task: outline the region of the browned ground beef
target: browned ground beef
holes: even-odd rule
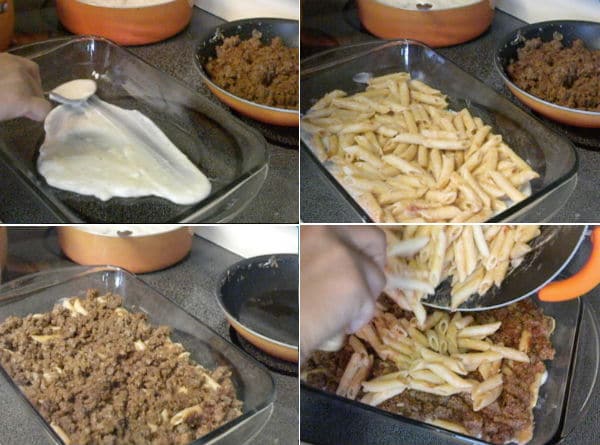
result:
[[[298,49],[286,47],[280,37],[273,38],[268,46],[261,42],[261,33],[254,30],[253,35],[250,39],[242,41],[239,36],[232,36],[224,39],[223,44],[216,48],[217,56],[206,64],[206,69],[212,81],[222,88],[239,97],[262,104],[279,108],[298,109],[298,82],[299,78]]]
[[[553,40],[544,43],[540,38],[528,39],[523,47],[518,50],[518,59],[510,64],[507,69],[510,78],[518,86],[529,93],[547,101],[566,107],[594,111],[600,111],[600,50],[591,50],[586,47],[583,41],[576,39],[570,47],[564,47],[561,35],[555,35]]]
[[[88,291],[87,297],[79,301],[88,314],[73,316],[70,310],[58,305],[49,313],[30,315],[24,318],[10,317],[0,324],[0,363],[49,423],[56,425],[66,433],[70,444],[187,444],[240,415],[242,403],[238,401],[228,368],[220,367],[210,373],[190,359],[182,346],[171,342],[169,327],[151,327],[143,313],[133,313],[120,309],[123,298],[112,294],[100,296],[94,291]],[[180,424],[171,420],[175,414],[189,407],[194,407]],[[32,334],[57,336],[42,343],[33,339]]]
[[[463,425],[472,435],[497,444],[503,444],[514,438],[517,431],[527,429],[533,422],[530,412],[532,397],[530,386],[536,375],[545,371],[544,361],[554,358],[554,350],[550,341],[552,322],[531,300],[526,300],[501,309],[493,310],[482,313],[472,313],[477,323],[502,322],[501,328],[489,338],[495,343],[501,343],[509,347],[518,347],[522,329],[529,329],[532,333],[531,350],[529,354],[532,363],[522,363],[509,361],[514,375],[504,375],[503,391],[497,401],[478,412],[473,411],[470,395],[466,393],[445,397],[412,390],[408,390],[378,406],[378,408],[419,420],[434,419],[449,420]],[[351,347],[347,345],[342,351],[336,353],[316,352],[311,356],[303,370],[306,381],[309,385],[334,393],[352,352]],[[373,351],[369,349],[375,357],[371,378],[395,371],[394,366],[379,359]],[[395,306],[392,311],[397,318],[409,318],[413,316]],[[466,377],[481,381],[479,373],[473,372]],[[362,397],[362,391],[358,398]]]

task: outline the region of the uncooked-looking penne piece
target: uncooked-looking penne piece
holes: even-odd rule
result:
[[[473,225],[472,228],[474,241],[480,254],[482,258],[487,258],[490,254],[487,242],[481,226],[479,225]]]
[[[529,363],[530,359],[526,353],[513,348],[506,347],[498,345],[493,344],[490,348],[490,350],[498,353],[502,355],[502,357],[507,359],[521,362],[525,362]]]
[[[438,334],[439,337],[445,337],[446,334],[448,330],[450,318],[448,314],[444,312],[442,316],[435,326],[434,329]]]
[[[440,385],[446,382],[440,377],[438,375],[427,369],[420,369],[418,370],[413,370],[409,371],[409,374],[413,379],[420,380],[436,385]]]
[[[426,331],[436,326],[441,319],[442,319],[445,314],[441,311],[434,311],[427,317],[425,322],[422,327],[422,329]]]
[[[484,408],[488,406],[498,399],[502,392],[502,386],[494,388],[488,392],[482,394],[473,398],[473,411],[477,412]]]
[[[375,198],[371,193],[362,193],[358,199],[365,210],[369,216],[373,219],[377,218],[381,218],[383,211],[381,207]]]
[[[501,173],[497,171],[491,171],[487,173],[493,180],[496,185],[505,192],[508,197],[515,202],[519,202],[525,199],[527,197],[509,182],[510,181]]]
[[[430,329],[425,332],[428,342],[429,347],[435,352],[439,352],[439,338],[436,332],[435,331]]]
[[[494,281],[494,284],[499,287],[502,282],[506,276],[508,271],[509,264],[509,260],[503,260],[498,263],[490,272],[492,272],[492,276]]]
[[[473,325],[465,327],[459,330],[458,334],[458,338],[473,337],[482,337],[491,335],[499,329],[501,325],[501,322],[496,322],[492,323],[477,325]]]
[[[488,392],[497,387],[502,386],[503,382],[503,378],[501,373],[499,373],[483,381],[477,385],[473,387],[472,392],[472,396],[478,396],[486,392]]]
[[[485,269],[482,267],[478,267],[464,282],[454,287],[451,293],[451,308],[456,309],[473,294],[476,293],[479,286],[485,275]],[[461,336],[459,331],[459,337]]]
[[[540,235],[541,232],[538,225],[520,225],[516,227],[515,242],[528,243],[534,238]]]
[[[504,242],[505,235],[505,231],[502,226],[491,242],[490,255],[484,260],[483,265],[488,271],[494,268],[497,264],[499,260],[501,254],[501,250]]]
[[[466,226],[463,231],[461,237],[462,235],[463,246],[465,254],[465,271],[467,275],[472,274],[477,266],[477,253],[473,233],[471,226]]]
[[[458,375],[441,364],[435,363],[427,363],[426,368],[430,370],[443,379],[451,385],[456,388],[467,389],[471,389],[473,385],[468,381],[462,378]]]
[[[429,243],[430,239],[431,238],[423,236],[394,242],[392,245],[388,245],[387,255],[392,256],[409,257],[414,255],[417,253]]]
[[[455,354],[453,357],[461,361],[463,365],[468,372],[475,371],[482,363],[486,361],[493,362],[499,360],[503,358],[501,354],[494,351],[489,350],[484,352],[469,353],[465,353]]]
[[[386,289],[401,289],[411,291],[419,291],[423,292],[427,294],[433,294],[435,291],[434,287],[429,283],[425,281],[420,280],[402,276],[388,274],[387,279]]]
[[[474,320],[473,316],[469,315],[470,316],[462,316],[456,320],[455,324],[458,330],[461,330],[470,325]]]
[[[457,342],[459,347],[463,349],[468,349],[480,351],[486,351],[490,349],[490,343],[480,340],[476,340],[472,338],[459,338]]]
[[[466,370],[460,361],[454,358],[441,354],[435,352],[430,350],[425,347],[420,350],[420,353],[424,360],[418,363],[415,367],[415,369],[421,369],[426,368],[427,363],[441,363],[450,370],[460,375],[466,375],[467,371]]]

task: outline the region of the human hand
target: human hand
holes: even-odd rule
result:
[[[51,109],[51,105],[44,97],[38,65],[30,60],[9,54],[5,53],[0,53],[0,121],[21,117],[26,117],[33,120],[40,121],[44,119]]]
[[[384,288],[385,282],[386,242],[384,233],[376,227],[364,226],[301,226],[301,278],[300,282],[301,308],[301,348],[303,358],[324,343],[340,333],[353,333],[370,321],[374,314],[376,300]]]

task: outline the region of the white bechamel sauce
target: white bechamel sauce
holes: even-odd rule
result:
[[[138,197],[154,195],[181,205],[190,205],[200,201],[210,194],[211,186],[209,180],[167,137],[151,120],[137,110],[126,110],[105,102],[95,96],[80,106],[61,105],[52,110],[45,120],[46,137],[41,147],[38,162],[38,171],[51,186],[84,195],[91,195],[103,201],[116,197]]]
[[[79,2],[95,6],[105,7],[112,8],[128,8],[141,7],[154,6],[162,4],[169,3],[176,0],[78,0]]]
[[[424,0],[420,1],[416,0],[376,0],[377,2],[400,9],[413,10],[421,10],[416,5],[423,4],[428,4],[432,6],[429,10],[438,10],[447,9],[466,6],[480,2],[482,0]]]
[[[76,101],[81,100],[85,100],[95,94],[97,87],[96,82],[91,79],[75,79],[59,86],[52,90],[52,92],[70,100]]]
[[[88,224],[83,226],[77,226],[77,229],[93,234],[97,235],[113,237],[135,237],[153,235],[170,232],[179,229],[184,226],[172,224],[168,225],[160,224],[118,224],[92,225]]]

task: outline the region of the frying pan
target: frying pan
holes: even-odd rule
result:
[[[471,297],[457,309],[461,311],[477,311],[493,309],[508,305],[529,297],[538,292],[541,301],[563,301],[581,296],[600,283],[600,227],[593,229],[591,236],[593,251],[587,264],[580,272],[569,278],[566,285],[559,282],[551,283],[563,270],[578,251],[588,232],[588,227],[584,225],[570,225],[566,226],[550,225],[542,225],[540,235],[531,242],[532,250],[525,258],[522,264],[507,275],[500,288],[494,287],[483,296]],[[436,293],[422,300],[423,304],[433,308],[450,310],[450,282],[446,280],[436,288]]]
[[[298,254],[275,254],[255,257],[243,260],[230,267],[223,275],[220,282],[217,300],[231,326],[243,337],[258,348],[281,359],[292,362],[298,362],[298,333],[299,317],[298,294]]]
[[[239,35],[242,40],[246,40],[252,37],[253,30],[261,31],[262,35],[261,42],[268,43],[275,37],[280,37],[286,46],[297,48],[299,44],[299,28],[298,21],[285,19],[271,18],[254,18],[224,23],[207,31],[201,38],[200,42],[196,49],[194,60],[201,77],[211,92],[227,105],[239,112],[251,118],[270,124],[284,126],[299,126],[299,110],[278,108],[260,104],[239,97],[227,91],[211,81],[204,68],[209,59],[216,57],[216,48],[222,44],[224,38]]]
[[[497,70],[510,91],[523,103],[544,116],[561,123],[579,127],[600,128],[600,112],[582,110],[566,107],[549,102],[531,94],[516,85],[508,76],[507,67],[512,61],[518,59],[518,50],[524,46],[526,40],[539,37],[544,42],[551,41],[556,33],[562,34],[564,46],[570,47],[575,39],[581,39],[589,49],[600,50],[600,23],[580,21],[566,20],[562,21],[550,21],[530,24],[513,31],[503,38],[497,49],[494,62]]]

